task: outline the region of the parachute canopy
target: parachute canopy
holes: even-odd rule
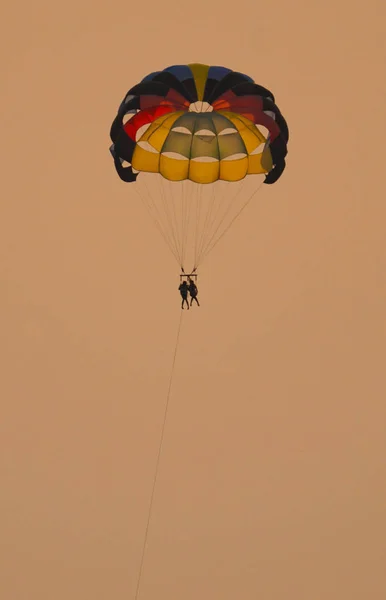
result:
[[[189,216],[195,211],[196,235],[195,243],[197,253],[198,235],[204,234],[198,213],[211,211],[210,222],[212,229],[218,225],[212,206],[219,186],[209,191],[210,185],[222,183],[233,184],[255,175],[265,175],[264,183],[269,184],[276,182],[284,171],[289,133],[287,124],[276,104],[274,96],[269,90],[255,83],[251,77],[224,67],[196,64],[176,65],[150,74],[129,90],[119,108],[111,129],[110,136],[113,143],[110,149],[118,175],[126,182],[138,183],[145,174],[158,175],[156,196],[163,198],[162,206],[171,214],[160,216],[160,200],[155,200],[153,215],[177,259],[182,267],[182,248],[186,243]],[[171,207],[176,189],[165,189],[166,182],[183,183],[178,189],[176,205]],[[225,207],[223,187],[217,212]],[[216,236],[213,231],[208,233],[211,240],[205,254]],[[153,196],[146,184],[147,199]],[[239,192],[232,186],[232,191],[239,197]],[[195,268],[198,260],[197,255],[193,260]],[[232,199],[230,209],[236,208]]]

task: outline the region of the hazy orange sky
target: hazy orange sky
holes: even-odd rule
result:
[[[3,6],[0,35],[2,75],[1,111],[0,320],[1,375],[0,380],[0,599],[5,600],[104,600],[134,598],[162,420],[179,317],[178,268],[135,193],[117,178],[109,152],[109,128],[124,93],[147,73],[176,63],[195,62],[224,65],[248,74],[273,91],[291,130],[287,168],[277,185],[265,186],[204,264],[199,277],[201,308],[184,313],[163,451],[139,599],[230,600],[383,600],[386,596],[386,420],[385,231],[386,4],[380,0],[279,1],[271,4],[242,0],[236,3],[198,0],[192,4],[71,1],[60,3],[39,0]]]

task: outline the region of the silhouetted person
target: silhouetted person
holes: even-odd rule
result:
[[[182,298],[182,302],[181,307],[183,310],[185,301],[189,310],[189,304],[187,298],[189,289],[186,281],[183,281],[181,285],[180,284],[179,289]]]
[[[189,293],[191,297],[190,306],[191,306],[193,301],[194,299],[199,307],[200,305],[197,298],[198,290],[196,285],[192,279],[190,279],[189,286]]]

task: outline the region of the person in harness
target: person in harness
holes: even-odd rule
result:
[[[197,298],[198,293],[198,289],[196,285],[193,280],[189,278],[189,288],[188,286],[189,293],[191,297],[190,306],[192,306],[193,299],[194,300],[195,300],[198,306],[200,306],[199,302]]]
[[[178,289],[179,289],[182,299],[182,301],[181,308],[184,309],[184,305],[186,301],[187,307],[189,310],[189,305],[187,297],[188,297],[188,293],[189,289],[187,282],[184,280],[180,285]]]

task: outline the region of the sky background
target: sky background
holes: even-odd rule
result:
[[[385,230],[386,4],[380,0],[278,1],[270,5],[247,0],[182,4],[73,1],[58,3],[38,0],[4,5],[0,26],[1,64],[0,365],[0,595],[3,600],[120,600],[134,598],[161,427],[180,313],[178,267],[135,193],[117,177],[108,149],[110,124],[126,91],[149,72],[177,63],[200,62],[223,65],[247,73],[272,91],[291,128],[287,168],[277,185],[264,187],[205,262],[199,280],[201,307],[184,314],[139,599],[230,600],[383,600],[386,596],[386,372],[386,255]]]

